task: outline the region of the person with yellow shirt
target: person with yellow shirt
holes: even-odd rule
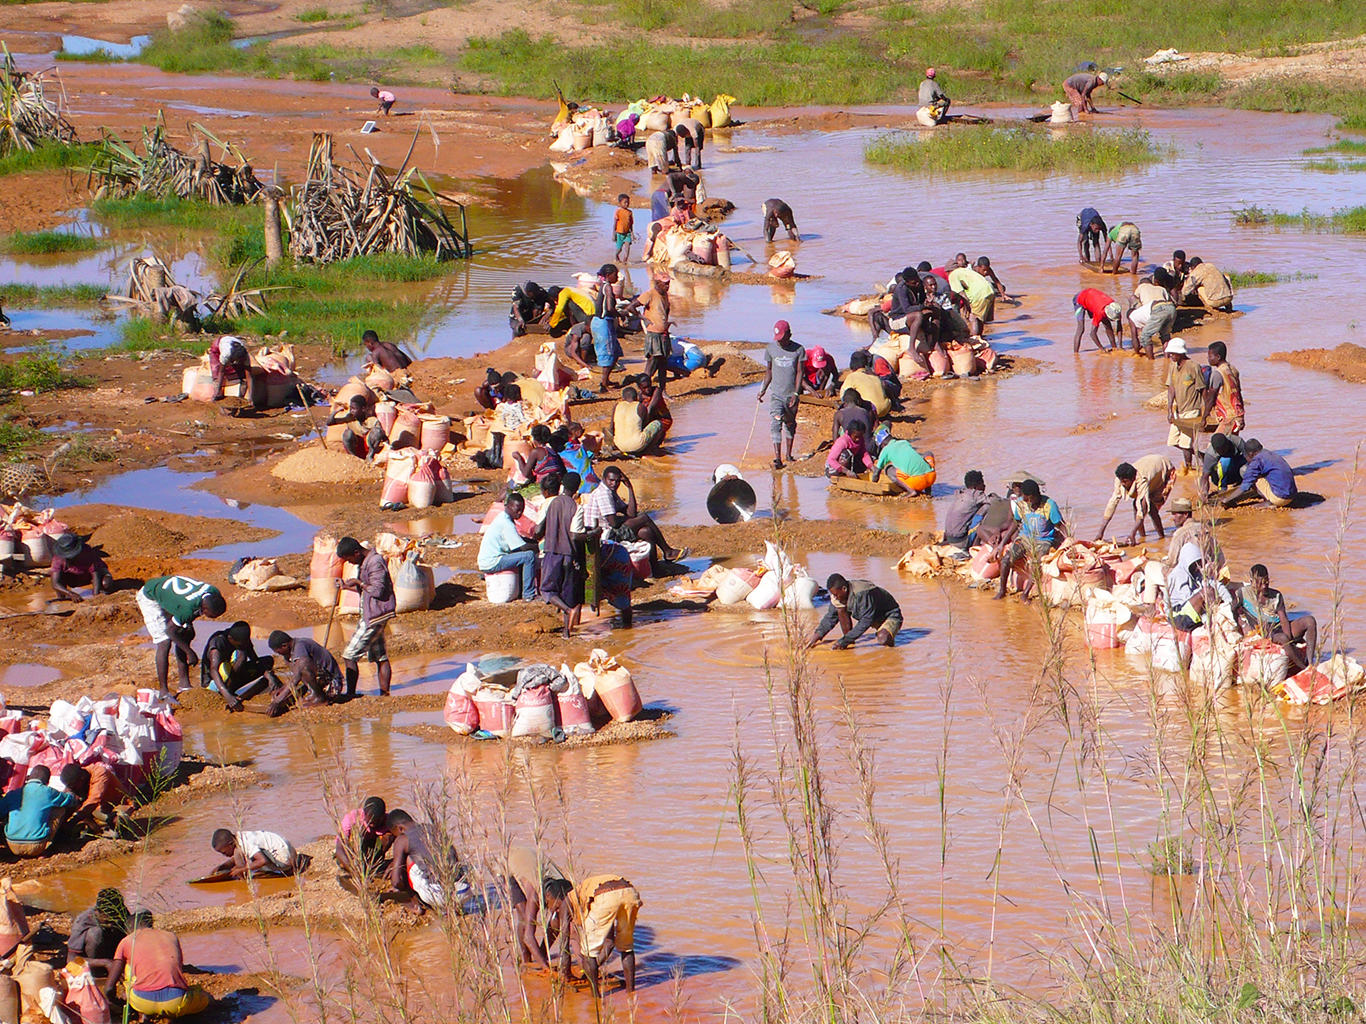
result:
[[[892,398],[887,393],[882,381],[871,369],[872,357],[867,350],[860,349],[851,354],[850,365],[851,371],[845,378],[842,385],[845,389],[854,389],[863,401],[871,405],[879,419],[885,418],[892,409]]]
[[[960,266],[948,271],[950,291],[963,297],[969,306],[969,328],[973,337],[978,339],[982,335],[985,324],[994,320],[994,310],[997,291],[991,280],[967,266]]]
[[[614,951],[620,953],[626,993],[633,994],[635,985],[634,926],[643,901],[637,889],[622,876],[611,874],[598,874],[590,877],[575,887],[565,879],[547,878],[543,886],[543,905],[547,913],[559,923],[562,975],[569,978],[572,939],[576,931],[579,937],[582,967],[595,997],[600,997],[599,971]]]

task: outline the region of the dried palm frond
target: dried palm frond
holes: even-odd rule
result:
[[[236,147],[223,143],[197,123],[190,126],[193,153],[182,152],[167,141],[164,119],[159,112],[154,126],[142,129],[142,154],[105,129],[100,150],[92,162],[91,181],[95,197],[127,198],[139,194],[160,198],[198,199],[213,205],[240,205],[249,202],[261,188],[249,163]],[[209,146],[210,140],[221,149],[224,160],[231,156],[237,161],[235,165],[213,160]]]
[[[39,142],[48,141],[70,144],[78,141],[75,129],[62,113],[58,103],[46,97],[44,73],[27,73],[19,70],[7,46],[0,44],[4,59],[0,66],[0,157],[19,151],[31,151]]]
[[[305,182],[293,190],[294,204],[289,219],[291,256],[298,262],[330,263],[370,254],[393,253],[415,256],[431,254],[442,260],[469,255],[468,238],[450,222],[441,204],[460,206],[458,202],[435,191],[419,171],[404,164],[392,180],[372,157],[368,168],[358,160],[359,170],[353,171],[334,162],[332,136],[328,133],[316,133],[310,151]]]
[[[266,311],[265,292],[287,289],[292,286],[267,286],[245,289],[240,286],[247,275],[264,261],[259,259],[253,262],[242,265],[236,272],[226,291],[222,293],[212,293],[203,300],[204,305],[212,317],[231,320],[251,314],[264,315]]]
[[[161,323],[173,319],[195,329],[199,326],[198,308],[202,297],[190,289],[175,283],[166,264],[154,257],[141,257],[131,260],[129,267],[129,276],[126,294],[107,294],[104,299],[105,303],[124,307],[132,313],[149,317]]]

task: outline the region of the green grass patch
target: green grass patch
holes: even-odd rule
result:
[[[791,22],[791,5],[777,0],[752,0],[720,6],[694,3],[689,0],[581,0],[586,17],[590,22],[621,24],[646,31],[668,29],[696,38],[747,38],[776,31]]]
[[[62,62],[93,63],[107,64],[124,62],[124,58],[115,55],[102,47],[85,53],[73,53],[63,50],[57,51],[54,55],[55,59]]]
[[[87,284],[41,286],[29,284],[7,284],[0,287],[0,299],[6,307],[17,309],[54,309],[90,306],[99,302],[108,291],[104,286]]]
[[[21,173],[30,173],[54,170],[85,169],[97,150],[93,144],[64,145],[57,143],[45,143],[37,146],[31,151],[15,151],[0,159],[0,176]]]
[[[44,434],[25,423],[17,422],[7,417],[0,417],[0,458],[9,461],[15,461],[44,439]]]
[[[324,22],[329,19],[331,15],[326,7],[318,7],[304,10],[296,16],[298,21],[308,24]]]
[[[717,7],[678,0],[580,0],[590,19],[705,38],[736,38],[735,46],[601,45],[570,47],[514,29],[493,39],[472,40],[461,64],[465,71],[493,81],[491,92],[552,97],[556,80],[576,99],[619,103],[642,95],[648,80],[651,92],[732,93],[744,104],[852,103],[910,100],[925,66],[936,65],[946,90],[958,101],[1022,100],[1042,104],[1062,97],[1061,83],[1074,69],[1080,56],[1128,69],[1115,84],[1148,104],[1183,104],[1214,101],[1226,90],[1217,74],[1173,68],[1149,71],[1141,60],[1159,48],[1284,53],[1299,44],[1366,33],[1366,5],[1284,0],[1221,0],[1195,8],[1180,0],[1156,0],[1138,16],[1119,0],[980,0],[966,19],[959,5],[886,4],[873,27],[815,38],[791,21],[789,8],[768,0]],[[1344,116],[1344,126],[1366,130],[1366,107],[1357,94],[1320,86],[1289,84],[1239,91],[1239,105],[1276,110],[1317,110]],[[1097,94],[1102,107],[1122,104],[1112,91]]]
[[[1366,161],[1341,161],[1334,159],[1307,161],[1304,169],[1313,171],[1329,173],[1366,171]]]
[[[1329,214],[1315,214],[1306,209],[1297,213],[1264,210],[1259,207],[1253,206],[1237,211],[1234,216],[1235,225],[1248,226],[1299,227],[1308,231],[1357,234],[1366,232],[1366,206],[1360,206],[1334,211]]]
[[[221,265],[235,265],[264,256],[263,213],[259,205],[215,205],[172,197],[158,198],[139,195],[131,198],[103,198],[90,204],[91,215],[104,225],[120,228],[154,228],[165,231],[180,231],[189,234],[216,234],[215,257]]]
[[[1139,167],[1164,159],[1167,153],[1154,144],[1148,132],[1141,130],[1070,130],[1057,139],[1047,130],[982,126],[964,126],[925,135],[898,133],[879,138],[865,146],[865,159],[871,163],[907,171],[932,172],[987,170],[1009,170],[1033,172],[1108,173]]]
[[[419,325],[428,311],[424,296],[415,291],[407,295],[396,289],[386,298],[377,297],[381,285],[414,284],[438,278],[451,271],[450,265],[430,257],[416,258],[379,254],[325,266],[282,264],[274,268],[260,267],[249,276],[243,287],[288,286],[289,290],[267,293],[267,312],[233,321],[235,329],[254,334],[277,334],[286,329],[290,338],[329,343],[337,352],[358,350],[362,333],[371,328],[384,337],[408,337]]]
[[[408,336],[427,312],[419,292],[376,297],[393,286],[430,281],[450,272],[451,266],[432,257],[412,258],[394,255],[375,255],[326,266],[282,264],[274,268],[258,267],[243,282],[241,287],[288,286],[288,290],[266,293],[267,312],[224,324],[206,324],[206,330],[239,330],[248,334],[277,334],[286,329],[291,339],[326,342],[339,350],[355,349],[364,330],[373,328],[388,338]],[[222,282],[242,265],[265,257],[260,207],[228,207],[174,199],[156,200],[138,197],[131,199],[102,199],[91,206],[94,217],[113,226],[139,226],[178,229],[217,236],[211,250]],[[143,351],[161,348],[203,352],[207,342],[196,338],[171,335],[165,326],[132,317],[122,325],[120,350]]]
[[[92,379],[71,373],[55,356],[39,354],[23,356],[12,362],[0,363],[0,393],[7,392],[33,391],[38,393],[88,387],[93,384]]]
[[[894,96],[905,89],[909,71],[852,36],[813,44],[783,40],[766,45],[743,44],[703,46],[615,44],[580,48],[563,47],[549,38],[535,39],[517,29],[491,39],[471,39],[462,64],[466,70],[498,80],[496,91],[505,95],[553,96],[556,81],[568,95],[581,100],[615,102],[639,96],[648,80],[652,92],[709,96],[725,90],[751,105],[798,105],[808,103],[863,103]]]
[[[1291,80],[1276,80],[1247,86],[1234,91],[1225,98],[1227,105],[1242,109],[1333,114],[1340,116],[1337,128],[1366,133],[1366,89],[1333,88],[1320,83]]]
[[[106,247],[108,243],[105,239],[61,231],[45,230],[27,233],[14,233],[0,240],[0,251],[14,255],[52,255],[65,253],[95,251]]]
[[[1317,275],[1298,272],[1291,274],[1283,274],[1254,271],[1241,271],[1233,270],[1228,272],[1228,276],[1234,289],[1241,288],[1265,286],[1278,283],[1317,280]]]
[[[1362,141],[1347,139],[1338,139],[1329,146],[1312,148],[1303,151],[1305,155],[1327,154],[1340,153],[1366,155],[1366,141]]]

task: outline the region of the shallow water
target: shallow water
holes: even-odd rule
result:
[[[807,518],[838,518],[908,533],[933,527],[963,471],[981,468],[993,490],[1012,469],[1033,470],[1087,536],[1097,527],[1116,462],[1162,450],[1166,424],[1141,403],[1161,388],[1161,368],[1128,357],[1070,353],[1073,293],[1090,284],[1127,294],[1131,278],[1105,279],[1075,266],[1074,215],[1085,204],[1141,224],[1149,261],[1180,247],[1228,269],[1313,273],[1317,278],[1239,292],[1243,317],[1190,331],[1193,348],[1224,339],[1248,393],[1248,432],[1308,470],[1300,484],[1329,500],[1305,511],[1241,513],[1221,528],[1235,579],[1263,560],[1290,601],[1329,621],[1333,583],[1326,569],[1362,431],[1351,414],[1360,390],[1334,377],[1265,361],[1271,351],[1359,340],[1356,320],[1330,315],[1322,297],[1353,295],[1366,239],[1235,228],[1230,212],[1243,205],[1322,211],[1360,201],[1352,177],[1305,174],[1299,152],[1322,141],[1330,119],[1205,110],[1145,113],[1132,119],[1179,148],[1173,163],[1102,179],[982,174],[912,177],[864,166],[860,147],[875,133],[735,134],[734,142],[775,147],[770,153],[708,154],[707,190],[739,205],[726,230],[763,259],[756,210],[773,193],[792,203],[805,238],[796,249],[801,269],[822,279],[772,287],[675,284],[680,333],[700,339],[767,339],[774,319],[789,319],[797,339],[847,357],[865,330],[819,313],[922,259],[987,254],[1020,306],[1002,308],[992,342],[1044,361],[1042,373],[942,387],[917,405],[917,439],[940,457],[934,501],[870,502],[829,495],[821,479],[767,474],[767,422],[751,387],[679,407],[671,443],[676,456],[630,467],[670,523],[704,523],[707,480],[717,463],[743,461],[764,505]],[[997,865],[997,838],[1007,769],[997,739],[1020,726],[1046,645],[1035,608],[897,574],[891,560],[795,550],[818,579],[833,571],[879,580],[900,598],[907,621],[897,650],[818,651],[818,699],[834,739],[840,685],[877,752],[877,802],[923,944],[941,924],[954,952],[980,961],[995,919],[995,977],[1037,989],[1043,982],[1037,953],[1079,942],[1068,894],[1095,891],[1086,815],[1134,913],[1161,912],[1167,898],[1139,864],[1162,809],[1145,764],[1154,743],[1145,670],[1119,652],[1097,652],[1094,697],[1113,771],[1108,822],[1098,796],[1053,779],[1070,775],[1074,748],[1056,722],[1036,723],[1023,745],[1023,794],[1045,818],[1042,841],[1017,813]],[[558,774],[572,813],[580,868],[620,870],[643,891],[642,1012],[663,1013],[671,1003],[670,971],[681,970],[690,1011],[709,1014],[752,991],[753,899],[728,799],[735,740],[762,766],[772,750],[762,656],[781,640],[775,612],[675,616],[566,646],[570,664],[601,644],[629,663],[646,701],[675,708],[678,738],[634,746],[516,754],[527,777],[544,787]],[[414,342],[424,355],[464,356],[502,344],[510,287],[529,277],[555,284],[610,257],[610,206],[582,200],[539,171],[512,182],[479,182],[497,201],[470,214],[479,253],[432,289],[433,321]],[[114,876],[160,907],[187,907],[242,897],[178,886],[208,861],[207,831],[228,819],[281,830],[301,841],[330,831],[319,773],[299,725],[242,716],[187,734],[187,749],[231,759],[249,756],[271,776],[272,787],[194,802],[145,855],[45,882],[51,900],[77,907]],[[340,750],[356,788],[406,802],[416,782],[461,765],[491,786],[505,768],[499,744],[436,746],[393,731],[385,719],[312,730],[312,741]],[[165,470],[62,501],[100,500],[222,516],[220,499],[187,490]],[[396,688],[442,689],[470,653],[434,652],[432,658],[396,663]],[[857,834],[845,846],[840,873],[856,903],[875,900],[881,874]],[[763,906],[776,913],[789,886],[780,865],[780,822],[762,816]],[[262,554],[305,549],[313,528],[259,505],[239,512],[286,534],[251,549]],[[439,991],[445,941],[431,928],[404,939],[409,964]],[[826,762],[850,832],[857,833],[847,767],[833,746]],[[1358,644],[1363,594],[1349,587],[1342,606],[1345,646]],[[1362,570],[1360,529],[1349,523],[1343,569],[1351,580]],[[520,790],[510,812],[522,839],[530,811]],[[936,781],[946,728],[948,758],[943,806]],[[589,1020],[591,1004],[575,995],[568,1018]],[[1225,725],[1238,733],[1236,700]],[[286,1019],[278,1005],[260,1019]],[[799,435],[799,452],[820,439]],[[436,713],[401,720],[440,722]]]

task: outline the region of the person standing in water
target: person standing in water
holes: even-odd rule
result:
[[[773,469],[783,469],[785,453],[787,462],[792,462],[798,404],[803,385],[803,374],[806,355],[805,349],[793,340],[789,323],[785,320],[778,320],[774,326],[774,341],[767,347],[765,375],[756,401],[761,402],[772,387],[772,397],[770,401],[771,433],[775,454],[773,462]]]
[[[772,198],[765,201],[761,209],[765,242],[770,244],[773,240],[780,221],[786,230],[789,240],[799,241],[800,237],[795,222],[795,218],[791,207],[781,199]]]

